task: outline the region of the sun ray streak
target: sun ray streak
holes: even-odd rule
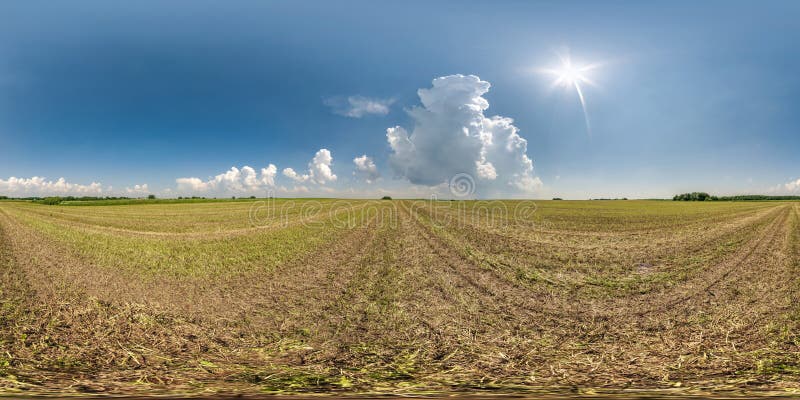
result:
[[[579,83],[575,80],[574,86],[579,97],[584,117],[588,135],[591,136],[591,128],[590,124],[584,96]]]

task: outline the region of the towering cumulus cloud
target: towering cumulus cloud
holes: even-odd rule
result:
[[[476,76],[452,75],[434,79],[432,88],[417,91],[423,106],[410,109],[409,114],[415,123],[411,133],[399,126],[387,129],[387,139],[392,150],[390,164],[396,176],[408,179],[411,183],[432,186],[444,183],[458,174],[469,174],[475,179],[479,194],[486,195],[519,192],[528,193],[533,192],[541,186],[541,180],[533,174],[533,162],[527,155],[527,141],[519,135],[512,119],[498,116],[486,117],[483,112],[490,106],[483,95],[489,91],[490,84]]]
[[[332,166],[333,158],[329,150],[323,148],[318,151],[308,165],[308,173],[304,174],[297,173],[293,168],[285,168],[283,171],[283,175],[299,183],[309,181],[319,184],[324,184],[327,182],[332,182],[337,180],[337,176],[332,171]]]

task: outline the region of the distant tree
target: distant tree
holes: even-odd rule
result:
[[[691,193],[686,193],[674,196],[672,201],[709,201],[716,200],[719,198],[712,196],[705,192],[693,192]]]
[[[45,198],[37,201],[41,204],[50,205],[57,205],[66,199],[59,197],[47,197]]]
[[[6,200],[9,198],[6,196],[0,196],[0,200]]]
[[[389,196],[384,196],[383,195],[382,200],[391,200],[393,199]]]
[[[156,197],[154,194],[151,194],[147,196],[147,198],[152,200],[157,198]]]
[[[563,199],[559,197],[555,197],[551,200],[558,201],[563,200]]]
[[[250,199],[256,199],[256,196],[252,195],[251,194]]]

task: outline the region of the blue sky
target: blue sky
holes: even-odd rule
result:
[[[78,191],[95,181],[106,194],[154,194],[241,195],[247,192],[308,195],[371,196],[382,193],[415,196],[449,193],[448,178],[460,171],[474,179],[476,197],[666,197],[678,192],[703,190],[720,194],[800,191],[800,106],[800,43],[800,3],[791,1],[744,2],[522,1],[496,2],[305,2],[83,2],[8,1],[0,3],[0,193],[9,194]],[[589,131],[576,92],[570,87],[552,87],[553,78],[540,69],[556,67],[567,48],[575,64],[601,64],[586,74],[597,86],[584,85]],[[496,116],[508,117],[528,148],[507,151],[480,143],[482,133],[506,140],[511,130],[482,125],[460,139],[461,123]],[[488,101],[488,108],[466,116],[457,113],[464,90]],[[401,126],[413,151],[389,144],[386,129]],[[420,100],[419,88],[448,104],[440,110]],[[254,168],[256,183],[245,184],[244,165]],[[286,167],[295,171],[296,180],[283,173]],[[272,163],[274,175],[260,173]],[[358,166],[354,158],[367,155]]]

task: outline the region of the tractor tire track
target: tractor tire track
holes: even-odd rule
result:
[[[742,245],[742,250],[731,257],[713,266],[691,281],[685,283],[680,287],[684,288],[697,286],[701,282],[706,283],[695,289],[684,289],[685,294],[674,293],[681,290],[670,291],[665,297],[654,299],[650,296],[645,300],[649,304],[655,303],[656,307],[646,307],[642,304],[635,304],[625,311],[638,309],[642,311],[633,311],[634,315],[641,316],[672,309],[693,299],[704,296],[713,288],[717,286],[746,266],[748,262],[766,252],[770,246],[774,246],[778,241],[789,215],[789,209],[784,206],[781,211],[767,227],[763,229],[764,233],[758,235],[748,243]],[[639,299],[641,303],[645,299]]]

